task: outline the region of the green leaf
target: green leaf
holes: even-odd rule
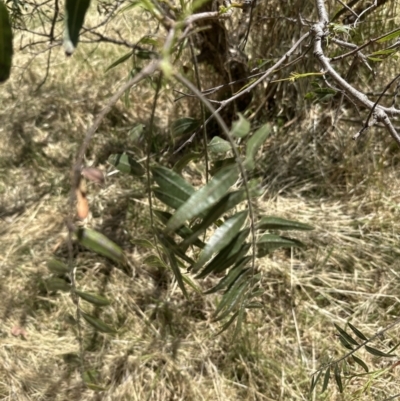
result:
[[[359,365],[368,373],[369,371],[368,367],[364,361],[354,355],[352,355],[353,360]]]
[[[76,235],[79,243],[88,249],[98,254],[106,257],[118,263],[124,264],[126,263],[125,256],[121,248],[112,241],[110,240],[104,235],[94,230],[87,228],[80,227],[76,231]]]
[[[239,313],[239,311],[236,311],[227,322],[222,325],[221,330],[215,335],[217,336],[219,335],[225,331],[233,324],[237,317]]]
[[[163,268],[168,268],[168,267],[158,256],[154,255],[149,255],[143,260],[144,264],[152,267]]]
[[[229,189],[236,181],[238,177],[238,172],[236,166],[230,166],[222,169],[216,174],[210,182],[198,191],[193,193],[187,201],[177,210],[168,223],[166,228],[167,232],[173,232],[185,223],[185,221],[190,220],[201,215],[202,213],[215,204],[226,194]]]
[[[171,128],[171,133],[173,137],[178,137],[185,134],[194,132],[199,126],[199,122],[196,119],[188,117],[183,117],[173,122]]]
[[[239,120],[234,122],[233,125],[231,134],[235,137],[240,138],[247,136],[250,131],[251,126],[249,121],[243,117],[243,115],[239,113]]]
[[[5,82],[9,78],[11,71],[13,51],[13,38],[11,24],[7,8],[2,0],[0,0],[0,83]]]
[[[137,246],[147,249],[153,249],[155,248],[155,244],[152,242],[146,239],[138,239],[136,238],[131,240],[131,243]]]
[[[58,291],[58,290],[66,292],[71,290],[71,288],[70,284],[63,279],[59,278],[50,278],[50,279],[44,281],[47,290],[48,292],[53,291]]]
[[[237,286],[233,286],[229,289],[227,293],[224,294],[221,301],[216,310],[215,315],[215,319],[216,321],[225,319],[229,314],[235,310],[242,301],[245,293],[248,288],[248,283],[246,282],[242,283],[240,279],[236,282],[241,284]]]
[[[158,235],[164,246],[169,247],[167,248],[175,254],[173,255],[179,256],[182,260],[186,261],[190,265],[194,264],[194,260],[192,259],[188,256],[186,254],[171,237],[167,236],[160,232],[158,232]]]
[[[396,31],[389,34],[383,37],[377,41],[377,43],[381,43],[397,38],[399,35],[400,37],[400,29],[397,29]]]
[[[58,274],[68,274],[70,271],[69,267],[64,263],[56,259],[52,259],[48,261],[47,266],[49,270],[53,273]]]
[[[330,368],[331,370],[330,366],[329,366],[326,371],[324,377],[323,385],[322,390],[321,392],[323,393],[327,388],[329,383],[330,375]]]
[[[238,240],[235,239],[234,241],[218,253],[210,262],[196,277],[198,279],[203,278],[207,275],[211,273],[217,274],[222,272],[239,261],[242,261],[242,259],[248,252],[251,247],[251,244],[246,243],[242,245],[239,249],[236,249],[236,246],[242,238],[238,238]],[[251,258],[251,256],[246,256],[247,263]]]
[[[270,229],[285,230],[294,230],[307,231],[315,229],[310,225],[298,222],[277,217],[270,216],[266,216],[261,219],[257,225],[257,229],[265,229],[272,230]]]
[[[340,368],[338,363],[337,365],[336,363],[334,372],[335,378],[335,380],[338,386],[340,394],[341,393],[343,392],[343,386],[341,378],[341,373]]]
[[[172,197],[178,199],[182,202],[186,202],[191,195],[195,193],[194,187],[187,182],[187,181],[174,171],[170,169],[163,167],[155,167],[151,169],[153,178],[159,186],[162,193],[167,194]]]
[[[108,158],[108,162],[116,167],[120,171],[126,173],[132,174],[132,175],[140,177],[144,175],[145,171],[143,167],[130,156],[125,153],[120,154],[113,154]]]
[[[279,248],[283,248],[300,247],[302,246],[300,242],[295,240],[275,235],[271,234],[264,234],[257,240],[257,249],[258,247],[257,256],[262,257],[271,252]]]
[[[66,0],[65,7],[66,20],[64,42],[64,47],[65,51],[68,56],[72,55],[78,43],[79,34],[84,22],[85,15],[90,5],[90,0]]]
[[[321,377],[323,372],[322,370],[318,372],[317,376],[313,375],[311,382],[309,393],[312,394]]]
[[[234,341],[237,337],[240,332],[242,325],[243,321],[245,320],[246,314],[246,310],[243,303],[242,303],[239,309],[236,321],[236,325],[235,330],[232,337],[232,341]]]
[[[193,234],[184,241],[185,245],[191,244],[195,240],[224,214],[233,208],[238,204],[243,201],[246,197],[246,193],[243,189],[238,191],[234,191],[227,194],[215,205],[210,209],[202,221],[202,222],[196,225],[192,228]]]
[[[245,167],[252,171],[255,167],[255,157],[257,152],[262,145],[270,134],[272,129],[270,124],[265,124],[252,135],[247,144],[246,151]]]
[[[107,72],[113,68],[124,62],[130,58],[131,58],[134,52],[135,51],[131,51],[127,53],[119,58],[106,68],[105,72]]]
[[[353,350],[353,348],[347,341],[343,336],[339,335],[339,340],[341,343],[346,349]]]
[[[179,286],[186,298],[188,298],[188,295],[185,288],[183,278],[174,253],[170,250],[171,248],[170,243],[162,233],[159,233],[158,237],[163,247],[163,249],[168,258],[170,262],[171,268],[173,272]]]
[[[145,127],[145,125],[140,123],[136,123],[138,124],[134,124],[132,128],[130,130],[128,136],[129,134],[129,139],[136,142],[139,141],[140,138],[144,131]]]
[[[111,302],[106,298],[96,294],[84,292],[79,290],[75,290],[75,293],[81,298],[88,302],[93,304],[97,306],[107,306],[111,304]]]
[[[359,345],[357,341],[352,338],[349,334],[338,325],[335,322],[334,324],[335,328],[338,330],[341,335],[349,344],[353,344],[353,345],[357,346]]]
[[[396,355],[385,353],[377,349],[370,347],[366,345],[365,347],[366,351],[375,356],[382,357],[395,357]]]
[[[192,161],[197,160],[202,157],[202,153],[200,152],[191,152],[183,155],[176,163],[173,168],[175,172],[179,173]]]
[[[228,274],[219,281],[218,284],[209,290],[205,292],[205,294],[209,294],[214,293],[225,288],[228,288],[235,283],[238,278],[242,275],[249,271],[249,269],[244,269],[243,266],[244,266],[250,261],[251,257],[245,257],[236,265],[230,270]]]
[[[90,325],[98,331],[104,333],[116,333],[116,330],[111,327],[107,325],[101,320],[92,316],[81,311],[80,313],[85,320]]]
[[[205,248],[202,251],[199,256],[199,258],[192,268],[193,272],[194,273],[201,269],[207,261],[211,258],[214,253],[217,253],[230,243],[233,238],[235,238],[246,219],[248,214],[248,210],[237,213],[229,219],[216,230],[214,234],[206,244]]]
[[[155,52],[150,50],[144,49],[136,49],[134,52],[135,56],[141,59],[146,60],[153,59],[157,57],[159,55]]]
[[[184,201],[180,198],[171,193],[167,193],[157,188],[153,188],[152,190],[155,197],[161,201],[161,202],[170,207],[176,210],[180,208],[184,203]]]
[[[353,331],[356,336],[362,340],[367,341],[368,339],[364,334],[353,325],[350,323],[348,323],[349,328]]]
[[[380,50],[372,53],[369,55],[367,56],[374,56],[385,55],[389,55],[394,53],[398,51],[395,49],[383,49],[385,50]]]
[[[88,370],[83,373],[83,381],[87,387],[94,391],[106,391],[108,387],[101,386],[97,384],[96,384],[100,375],[98,371],[91,369],[92,370]]]
[[[163,224],[166,224],[168,221],[172,216],[172,214],[165,211],[155,210],[154,209],[154,214],[158,217]],[[176,233],[181,237],[181,238],[186,239],[192,236],[193,235],[193,231],[185,225],[178,229]],[[192,243],[201,249],[205,247],[205,246],[204,242],[198,239],[197,239]],[[187,246],[184,244],[185,243],[181,243],[179,248],[183,248]]]
[[[234,157],[230,157],[221,160],[217,160],[213,163],[211,168],[210,171],[211,176],[215,176],[221,169],[227,166],[231,166],[236,165],[236,158]]]
[[[223,154],[227,152],[231,149],[231,146],[229,142],[217,136],[215,136],[210,142],[207,147],[210,153],[217,155],[218,154]]]

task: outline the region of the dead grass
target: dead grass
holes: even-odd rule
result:
[[[399,209],[397,203],[400,185],[397,170],[398,152],[383,132],[377,132],[356,143],[351,141],[352,127],[343,124],[333,133],[316,108],[301,116],[297,122],[273,135],[265,146],[263,158],[265,193],[259,203],[260,210],[266,214],[295,219],[316,226],[314,233],[298,235],[308,246],[303,251],[277,252],[260,264],[265,292],[262,297],[263,309],[250,314],[241,336],[233,342],[230,332],[214,337],[220,327],[210,320],[215,299],[193,293],[186,301],[169,273],[144,264],[148,250],[131,245],[131,238],[150,238],[146,202],[130,197],[140,187],[135,180],[116,175],[109,177],[106,188],[89,192],[93,216],[90,224],[120,243],[136,266],[136,275],[131,280],[104,260],[82,249],[78,255],[78,281],[80,289],[102,293],[113,301],[112,306],[100,310],[84,304],[83,308],[119,330],[115,336],[97,334],[82,321],[85,369],[92,369],[104,391],[96,392],[81,385],[78,332],[74,322],[75,308],[68,293],[48,293],[43,289],[43,281],[50,276],[45,264],[52,256],[65,257],[65,229],[63,221],[66,214],[69,168],[87,126],[125,76],[124,67],[103,75],[104,59],[114,60],[123,52],[104,45],[86,60],[89,50],[82,45],[76,59],[65,60],[60,52],[55,54],[48,81],[38,94],[31,93],[43,71],[45,56],[36,57],[37,64],[21,77],[17,75],[0,90],[1,141],[0,146],[0,286],[2,297],[0,308],[0,400],[163,400],[306,400],[311,375],[321,364],[346,353],[337,338],[333,322],[343,326],[349,321],[369,336],[397,319],[399,312]],[[96,156],[105,149],[118,149],[126,143],[127,133],[135,121],[147,121],[154,91],[144,84],[131,93],[130,106],[120,102],[106,119],[95,138],[90,156],[108,170],[105,160]],[[345,381],[346,395],[340,395],[333,383],[324,395],[314,394],[312,400],[378,400],[400,393],[399,371],[396,367],[375,378],[369,390],[367,376]],[[160,132],[167,132],[169,111],[173,106],[171,94],[165,91],[158,121]],[[362,350],[358,355],[374,370],[389,368],[394,360],[374,357]],[[400,333],[396,327],[373,345],[387,351],[395,344]],[[13,337],[12,332],[16,327],[25,329],[25,337]],[[28,56],[18,53],[15,63],[23,66]],[[350,363],[350,370],[362,371]]]

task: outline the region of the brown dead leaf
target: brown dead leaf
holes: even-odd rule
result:
[[[86,195],[85,191],[84,193],[80,188],[76,189],[77,207],[76,205],[77,210],[77,214],[79,219],[82,220],[86,219],[89,213],[89,206],[88,201]]]

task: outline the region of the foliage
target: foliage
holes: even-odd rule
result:
[[[366,121],[355,137],[359,136],[377,123],[381,122],[400,145],[400,139],[390,119],[400,116],[398,108],[379,104],[380,99],[398,78],[392,79],[376,100],[372,101],[354,87],[333,68],[332,63],[358,56],[367,69],[372,70],[367,61],[383,61],[396,55],[395,44],[375,50],[365,56],[361,52],[368,46],[387,46],[387,42],[399,38],[398,28],[363,43],[356,43],[363,34],[356,30],[358,20],[370,13],[370,9],[360,10],[352,27],[334,22],[343,11],[338,11],[330,22],[323,2],[317,1],[314,15],[319,20],[289,50],[268,60],[258,60],[258,77],[249,77],[249,63],[245,57],[235,59],[237,66],[230,68],[232,49],[240,56],[247,44],[250,22],[247,31],[243,31],[243,20],[251,21],[255,2],[234,3],[226,2],[216,9],[201,10],[202,5],[197,2],[181,2],[179,6],[145,0],[116,2],[103,24],[108,25],[115,13],[138,8],[149,15],[153,24],[161,24],[167,33],[163,36],[146,34],[135,44],[128,43],[128,38],[118,42],[105,37],[94,28],[85,28],[84,23],[91,1],[66,0],[63,18],[59,18],[57,1],[53,19],[48,20],[50,44],[56,40],[58,21],[65,20],[63,43],[66,54],[72,56],[82,35],[93,35],[96,39],[129,46],[129,52],[104,67],[105,72],[132,61],[127,83],[116,93],[88,131],[73,168],[71,207],[68,228],[82,246],[111,260],[126,273],[130,274],[130,264],[121,248],[101,233],[73,220],[73,201],[78,200],[77,216],[83,221],[88,215],[88,203],[82,177],[83,161],[91,139],[102,120],[116,102],[134,86],[144,79],[149,79],[156,92],[147,138],[147,154],[145,166],[126,152],[112,155],[108,161],[120,171],[140,178],[148,197],[155,244],[151,244],[151,263],[170,268],[182,292],[190,299],[187,285],[197,289],[193,279],[204,279],[214,274],[220,281],[205,294],[222,293],[214,313],[214,319],[221,322],[221,332],[236,324],[234,335],[237,335],[249,309],[262,307],[257,298],[262,294],[257,260],[280,248],[303,247],[302,243],[294,238],[284,236],[274,230],[312,230],[310,226],[272,216],[262,216],[254,212],[253,205],[260,194],[256,177],[262,175],[256,164],[256,155],[273,131],[272,124],[263,124],[250,135],[251,122],[241,114],[232,125],[240,106],[238,99],[245,99],[246,94],[255,92],[261,82],[292,84],[312,79],[312,91],[303,94],[303,99],[325,104],[340,94],[368,110]],[[200,104],[201,118],[189,116],[176,120],[171,126],[172,136],[184,139],[183,148],[190,142],[185,136],[203,131],[203,142],[198,153],[183,157],[172,169],[150,161],[154,143],[154,117],[160,90],[168,82],[177,82],[191,92],[182,97],[194,96]],[[243,10],[235,35],[223,29],[226,35],[239,40],[230,48],[214,51],[215,63],[210,62],[224,79],[229,78],[232,93],[212,99],[207,96],[222,88],[214,88],[209,92],[203,92],[199,68],[200,55],[195,56],[191,35],[200,35],[205,28],[200,23],[209,20],[216,21],[214,28],[221,27],[221,21],[231,18],[236,8]],[[349,324],[352,335],[336,324],[341,344],[351,352],[319,369],[312,378],[311,393],[323,377],[322,392],[326,390],[331,378],[335,378],[339,391],[343,392],[346,386],[344,375],[349,357],[369,374],[368,365],[354,353],[363,347],[368,353],[378,357],[391,357],[394,349],[384,352],[367,344],[380,333],[369,339],[357,328]],[[79,299],[99,307],[107,307],[111,301],[99,295],[82,291],[77,288],[73,255],[71,250],[67,264],[54,260],[47,265],[56,276],[44,283],[48,291],[70,291],[77,308],[77,318],[81,317],[97,331],[113,335],[118,331],[80,307]],[[6,81],[10,75],[13,52],[11,21],[22,21],[20,6],[12,7],[0,1],[0,82]],[[293,71],[282,77],[277,73],[290,58],[287,68],[300,60],[291,58],[308,38],[312,39],[313,53],[323,69],[322,73],[310,68],[300,72]],[[181,174],[191,160],[204,158],[205,184],[198,188]],[[181,55],[189,50],[195,66],[191,82],[182,74]],[[207,135],[207,123],[213,118],[219,123],[219,133],[210,140]],[[82,376],[85,382],[96,386],[95,375],[87,371]],[[235,111],[222,118],[221,113],[229,104]],[[154,208],[154,198],[168,209]],[[241,111],[248,117],[248,101]],[[213,156],[213,166],[209,166],[209,156]],[[326,43],[335,45],[334,49],[326,47]],[[226,36],[224,41],[216,43],[230,43]],[[397,84],[394,101],[399,89]]]

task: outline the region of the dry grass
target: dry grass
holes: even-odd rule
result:
[[[83,307],[119,330],[116,336],[97,334],[83,322],[84,367],[98,372],[98,383],[106,388],[98,393],[83,386],[80,376],[79,346],[74,304],[67,293],[46,293],[42,282],[50,276],[45,264],[52,256],[65,257],[65,229],[63,221],[67,211],[68,178],[70,165],[87,126],[124,77],[124,67],[103,75],[104,59],[113,60],[123,51],[102,45],[99,52],[89,56],[89,49],[82,46],[75,58],[66,61],[60,52],[55,54],[48,81],[38,94],[33,93],[43,71],[46,56],[37,56],[35,64],[20,78],[16,72],[12,81],[1,87],[0,98],[1,140],[0,147],[0,284],[2,299],[0,310],[0,400],[19,400],[303,400],[307,399],[310,376],[322,363],[346,353],[337,338],[333,322],[343,326],[349,320],[369,336],[397,319],[399,312],[399,211],[397,200],[400,195],[397,168],[398,153],[382,132],[376,132],[357,144],[350,140],[352,128],[343,124],[334,132],[327,128],[329,118],[322,119],[318,110],[312,110],[270,138],[264,149],[265,193],[258,206],[264,213],[298,220],[315,226],[315,232],[298,236],[308,245],[303,251],[278,252],[262,261],[260,268],[263,274],[263,309],[250,314],[241,336],[233,342],[229,331],[215,338],[219,327],[210,319],[215,299],[191,292],[189,301],[184,298],[174,282],[171,274],[148,266],[144,262],[148,250],[131,245],[132,238],[150,238],[146,203],[129,196],[140,187],[136,181],[125,176],[111,175],[104,189],[91,189],[90,198],[93,216],[90,224],[120,243],[136,266],[135,279],[129,279],[103,259],[81,249],[78,255],[78,282],[80,288],[104,294],[114,302],[102,310]],[[126,146],[127,133],[135,121],[147,121],[154,91],[147,84],[132,91],[129,107],[120,102],[106,119],[95,138],[90,155],[106,169],[110,167],[97,155]],[[314,394],[313,400],[376,400],[400,393],[398,367],[376,376],[369,390],[367,376],[346,381],[346,396],[340,395],[333,383],[324,395]],[[159,114],[160,131],[165,133],[173,106],[170,94],[166,90]],[[373,370],[391,367],[393,359],[375,358],[361,350],[359,354]],[[387,351],[396,343],[400,330],[396,327],[373,344]],[[22,66],[28,60],[25,54],[17,54],[14,64]],[[17,326],[27,331],[25,337],[13,337],[12,332]],[[353,363],[349,369],[362,373]]]

